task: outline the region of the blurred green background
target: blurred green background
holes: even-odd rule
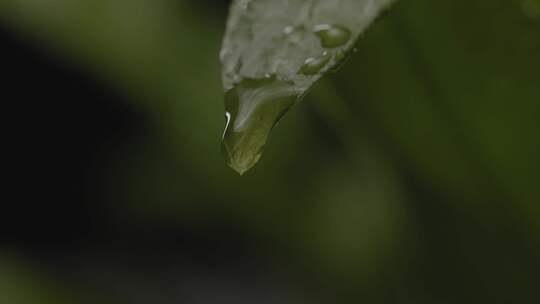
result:
[[[15,54],[27,53],[8,70],[14,83],[25,86],[14,99],[4,90],[2,99],[25,106],[19,123],[30,129],[24,141],[37,141],[40,148],[27,153],[38,167],[24,166],[25,193],[40,185],[46,190],[38,201],[25,196],[8,202],[21,208],[5,215],[26,228],[4,229],[6,236],[0,244],[0,303],[473,303],[537,303],[540,263],[540,0],[509,0],[401,1],[372,26],[358,45],[358,52],[340,71],[325,78],[305,100],[289,113],[273,132],[263,160],[243,178],[228,169],[220,153],[219,141],[224,124],[219,52],[229,1],[191,0],[1,0],[0,25]],[[70,173],[57,180],[55,171]],[[54,69],[56,80],[47,80]],[[41,142],[41,136],[56,139]]]

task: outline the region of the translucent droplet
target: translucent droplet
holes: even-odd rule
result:
[[[325,24],[315,26],[314,30],[315,34],[319,37],[321,41],[321,45],[325,48],[334,48],[339,47],[345,44],[350,40],[351,36],[351,32],[346,28],[342,26],[337,25]]]
[[[287,38],[291,43],[297,44],[302,42],[306,30],[304,26],[300,25],[301,26],[288,26],[284,28],[283,32]]]
[[[243,10],[247,10],[249,6],[251,0],[239,0],[238,2],[238,6]]]
[[[334,58],[335,58],[335,65],[328,71],[331,72],[337,72],[345,63],[350,56],[350,51],[349,53],[346,51],[342,49],[338,49],[340,50],[337,50]]]
[[[288,26],[284,28],[284,34],[289,35],[293,33],[295,29],[293,26]]]
[[[346,56],[346,52],[343,50],[338,50],[336,53],[335,60],[336,58],[336,62],[340,62],[344,60],[345,60]]]
[[[305,75],[312,75],[316,74],[322,70],[328,63],[331,57],[327,52],[323,52],[320,56],[316,57],[307,58],[303,65],[300,69],[300,73],[304,74]]]
[[[292,84],[278,79],[273,76],[259,79],[243,79],[240,83],[225,94],[225,106],[227,122],[222,141],[222,152],[227,160],[228,165],[240,174],[243,174],[255,165],[261,157],[265,143],[271,130],[275,125],[297,100],[297,95]]]

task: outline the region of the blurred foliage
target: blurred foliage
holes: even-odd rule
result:
[[[15,303],[19,304],[34,303],[53,304],[72,303],[66,293],[59,290],[57,286],[49,282],[45,283],[43,276],[32,271],[19,259],[2,254],[0,257],[0,302],[5,303]]]
[[[0,4],[1,24],[103,81],[111,83],[132,102],[128,105],[145,116],[150,123],[147,133],[110,152],[103,177],[111,215],[120,221],[126,217],[202,229],[216,221],[231,221],[239,224],[246,235],[260,244],[260,254],[274,258],[274,264],[292,264],[305,280],[325,287],[313,292],[325,294],[330,302],[409,303],[527,303],[536,296],[540,241],[540,156],[540,89],[538,79],[540,64],[540,0],[401,1],[369,30],[358,46],[359,52],[336,74],[325,79],[304,102],[283,120],[272,136],[265,157],[254,171],[241,178],[227,168],[218,150],[223,124],[222,92],[218,56],[227,10],[221,1],[177,0],[3,0]],[[33,290],[14,268],[1,274],[0,291],[8,283]]]

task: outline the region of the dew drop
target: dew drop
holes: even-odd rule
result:
[[[238,2],[238,6],[243,10],[247,10],[249,6],[251,0],[239,0]]]
[[[306,30],[304,26],[300,25],[301,26],[288,26],[284,28],[283,32],[289,41],[295,44],[301,43],[303,39]]]
[[[314,29],[315,35],[319,37],[321,41],[321,45],[325,48],[334,48],[339,47],[345,44],[350,40],[351,36],[351,31],[345,27],[338,25],[326,24],[317,25]]]
[[[262,155],[263,149],[271,130],[275,125],[297,100],[297,95],[292,83],[279,80],[274,76],[257,79],[245,78],[236,86],[228,91],[225,95],[226,127],[222,139],[222,152],[229,166],[242,175],[256,164]]]
[[[283,34],[289,35],[293,33],[295,29],[293,26],[287,26],[288,27],[285,27],[283,32],[285,33]]]
[[[307,58],[303,65],[300,69],[300,73],[304,74],[305,75],[312,75],[316,74],[327,65],[329,61],[331,56],[327,52],[323,52],[320,56],[316,57]]]
[[[338,49],[340,50],[337,50],[334,58],[335,58],[335,65],[331,68],[329,72],[336,72],[343,66],[350,56],[350,51],[349,53],[346,51],[342,49]]]

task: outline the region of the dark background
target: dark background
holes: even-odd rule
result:
[[[441,3],[402,1],[374,25],[358,45],[359,51],[341,71],[326,78],[275,130],[261,164],[242,178],[227,168],[219,152],[223,108],[218,55],[228,1],[7,1],[0,5],[0,31],[4,141],[5,188],[0,210],[0,303],[357,303],[536,303],[539,266],[540,141],[539,136],[540,4],[535,1],[476,0]]]

